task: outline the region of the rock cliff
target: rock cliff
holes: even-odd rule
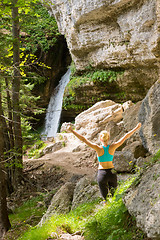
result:
[[[51,11],[54,15],[57,21],[58,27],[60,32],[65,35],[70,52],[78,70],[84,70],[89,65],[98,68],[106,68],[121,69],[125,70],[123,78],[119,80],[119,84],[125,91],[129,91],[138,95],[137,90],[142,89],[145,95],[148,90],[158,77],[158,64],[160,49],[160,4],[158,0],[111,0],[107,1],[101,0],[90,0],[78,1],[72,0],[68,1],[56,0],[51,0]]]
[[[159,169],[160,165],[158,162],[156,165],[152,166],[145,171],[139,185],[133,189],[130,190],[126,195],[124,199],[124,201],[130,213],[130,214],[134,215],[136,219],[137,225],[138,226],[144,230],[151,239],[156,239],[156,240],[160,239],[160,206],[159,193],[160,175],[160,171]]]
[[[80,133],[95,143],[99,144],[98,136],[100,131],[105,129],[109,131],[111,139],[109,144],[118,140],[127,132],[134,127],[140,119],[142,126],[139,132],[134,133],[114,154],[113,164],[118,176],[118,180],[123,181],[128,178],[128,175],[138,171],[135,169],[139,169],[136,180],[130,189],[127,190],[123,199],[124,203],[128,209],[129,213],[135,217],[137,226],[143,230],[147,235],[148,238],[159,240],[160,238],[160,149],[160,137],[159,124],[160,114],[159,109],[160,83],[158,80],[150,89],[143,101],[134,104],[130,101],[126,102],[122,105],[109,100],[99,102],[95,104],[90,108],[78,115],[75,120],[75,124],[65,123],[62,125],[61,132],[55,141],[56,141],[52,147],[50,145],[50,151],[57,151],[56,146],[59,141],[64,141],[65,144],[60,144],[61,148],[61,154],[66,157],[67,155],[67,151],[69,151],[73,154],[81,153],[81,156],[76,155],[76,162],[72,161],[72,166],[79,168],[85,167],[85,169],[89,167],[88,172],[93,168],[97,167],[97,159],[96,152],[92,150],[70,133],[65,133],[65,132],[70,124]],[[68,193],[68,199],[64,193],[73,186],[70,182],[62,187],[58,193],[53,196],[52,203],[41,222],[42,225],[44,220],[54,212],[56,206],[56,211],[70,211],[69,205],[72,209],[80,203],[88,201],[90,198],[97,197],[97,192],[98,190],[92,182],[89,184],[87,180],[82,178],[78,181],[73,192],[71,189],[72,198]],[[70,160],[66,158],[67,166]],[[67,208],[64,203],[67,203]],[[48,152],[49,148],[45,150]],[[155,155],[150,155],[155,153]]]

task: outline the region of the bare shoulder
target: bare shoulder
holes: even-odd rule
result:
[[[96,151],[98,156],[100,156],[104,154],[104,150],[102,146],[97,145],[98,147]]]
[[[112,143],[109,147],[109,154],[113,155],[114,154],[117,147],[116,143]]]

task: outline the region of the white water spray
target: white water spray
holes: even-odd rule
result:
[[[69,68],[68,71],[63,76],[60,81],[58,85],[55,89],[54,94],[51,96],[49,104],[47,110],[45,121],[45,125],[44,132],[41,134],[45,137],[43,138],[51,137],[55,137],[58,129],[61,115],[63,98],[64,91],[66,86],[70,79],[70,74],[71,72]]]

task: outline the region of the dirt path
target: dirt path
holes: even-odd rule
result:
[[[29,159],[25,157],[24,159],[24,163],[28,163],[29,165],[34,167],[34,165],[40,164],[44,163],[43,167],[50,169],[54,166],[58,167],[64,170],[65,171],[68,178],[72,177],[74,175],[83,175],[94,176],[97,170],[97,163],[96,154],[94,151],[87,147],[78,140],[78,141],[70,137],[70,141],[68,141],[66,146],[55,152],[51,152],[38,159]],[[81,148],[74,152],[75,147],[77,147]]]

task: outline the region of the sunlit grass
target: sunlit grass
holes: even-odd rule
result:
[[[95,207],[99,201],[100,200],[98,200],[91,203],[87,203],[80,206],[74,210],[67,214],[62,214],[60,215],[54,214],[47,223],[43,224],[41,228],[40,226],[31,229],[23,235],[20,239],[27,240],[35,240],[37,239],[42,240],[46,239],[51,236],[52,236],[53,232],[56,232],[58,234],[65,232],[73,233],[78,230],[82,231],[83,230],[86,219],[90,217],[93,213],[95,211]]]
[[[43,203],[41,206],[42,207],[37,207],[37,204],[42,202],[43,200],[43,195],[42,195],[35,197],[30,200],[26,201],[23,205],[19,207],[14,210],[14,213],[9,215],[9,218],[12,224],[13,225],[19,223],[29,221],[27,220],[32,218],[33,220],[34,216],[37,218],[42,216],[46,209],[46,208]]]
[[[113,198],[109,198],[105,207],[101,204],[99,199],[91,203],[87,203],[79,206],[79,207],[67,214],[62,214],[60,215],[54,214],[44,225],[32,228],[23,235],[19,240],[46,240],[47,238],[55,236],[65,232],[69,233],[73,233],[79,231],[84,235],[86,240],[115,240],[119,239],[123,240],[134,239],[140,240],[143,239],[143,234],[140,230],[136,228],[135,224],[135,220],[129,214],[124,204],[123,203],[122,198],[128,188],[132,184],[136,177],[135,175],[134,177],[119,186]]]
[[[122,200],[122,198],[128,188],[133,182],[136,178],[133,178],[128,181],[120,186],[117,190],[113,198],[108,199],[107,205],[103,208],[99,210],[96,214],[89,219],[85,226],[85,239],[88,240],[115,240],[119,239],[122,240],[135,239],[139,240],[143,239],[143,232],[136,228],[136,227],[134,218],[130,216]]]
[[[17,240],[19,236],[20,236],[25,232],[32,227],[37,225],[44,213],[45,213],[46,209],[44,202],[44,194],[41,194],[35,197],[32,197],[32,199],[27,201],[19,207],[18,207],[14,209],[12,214],[9,214],[9,218],[11,223],[11,229],[9,230],[4,238],[4,240]]]

